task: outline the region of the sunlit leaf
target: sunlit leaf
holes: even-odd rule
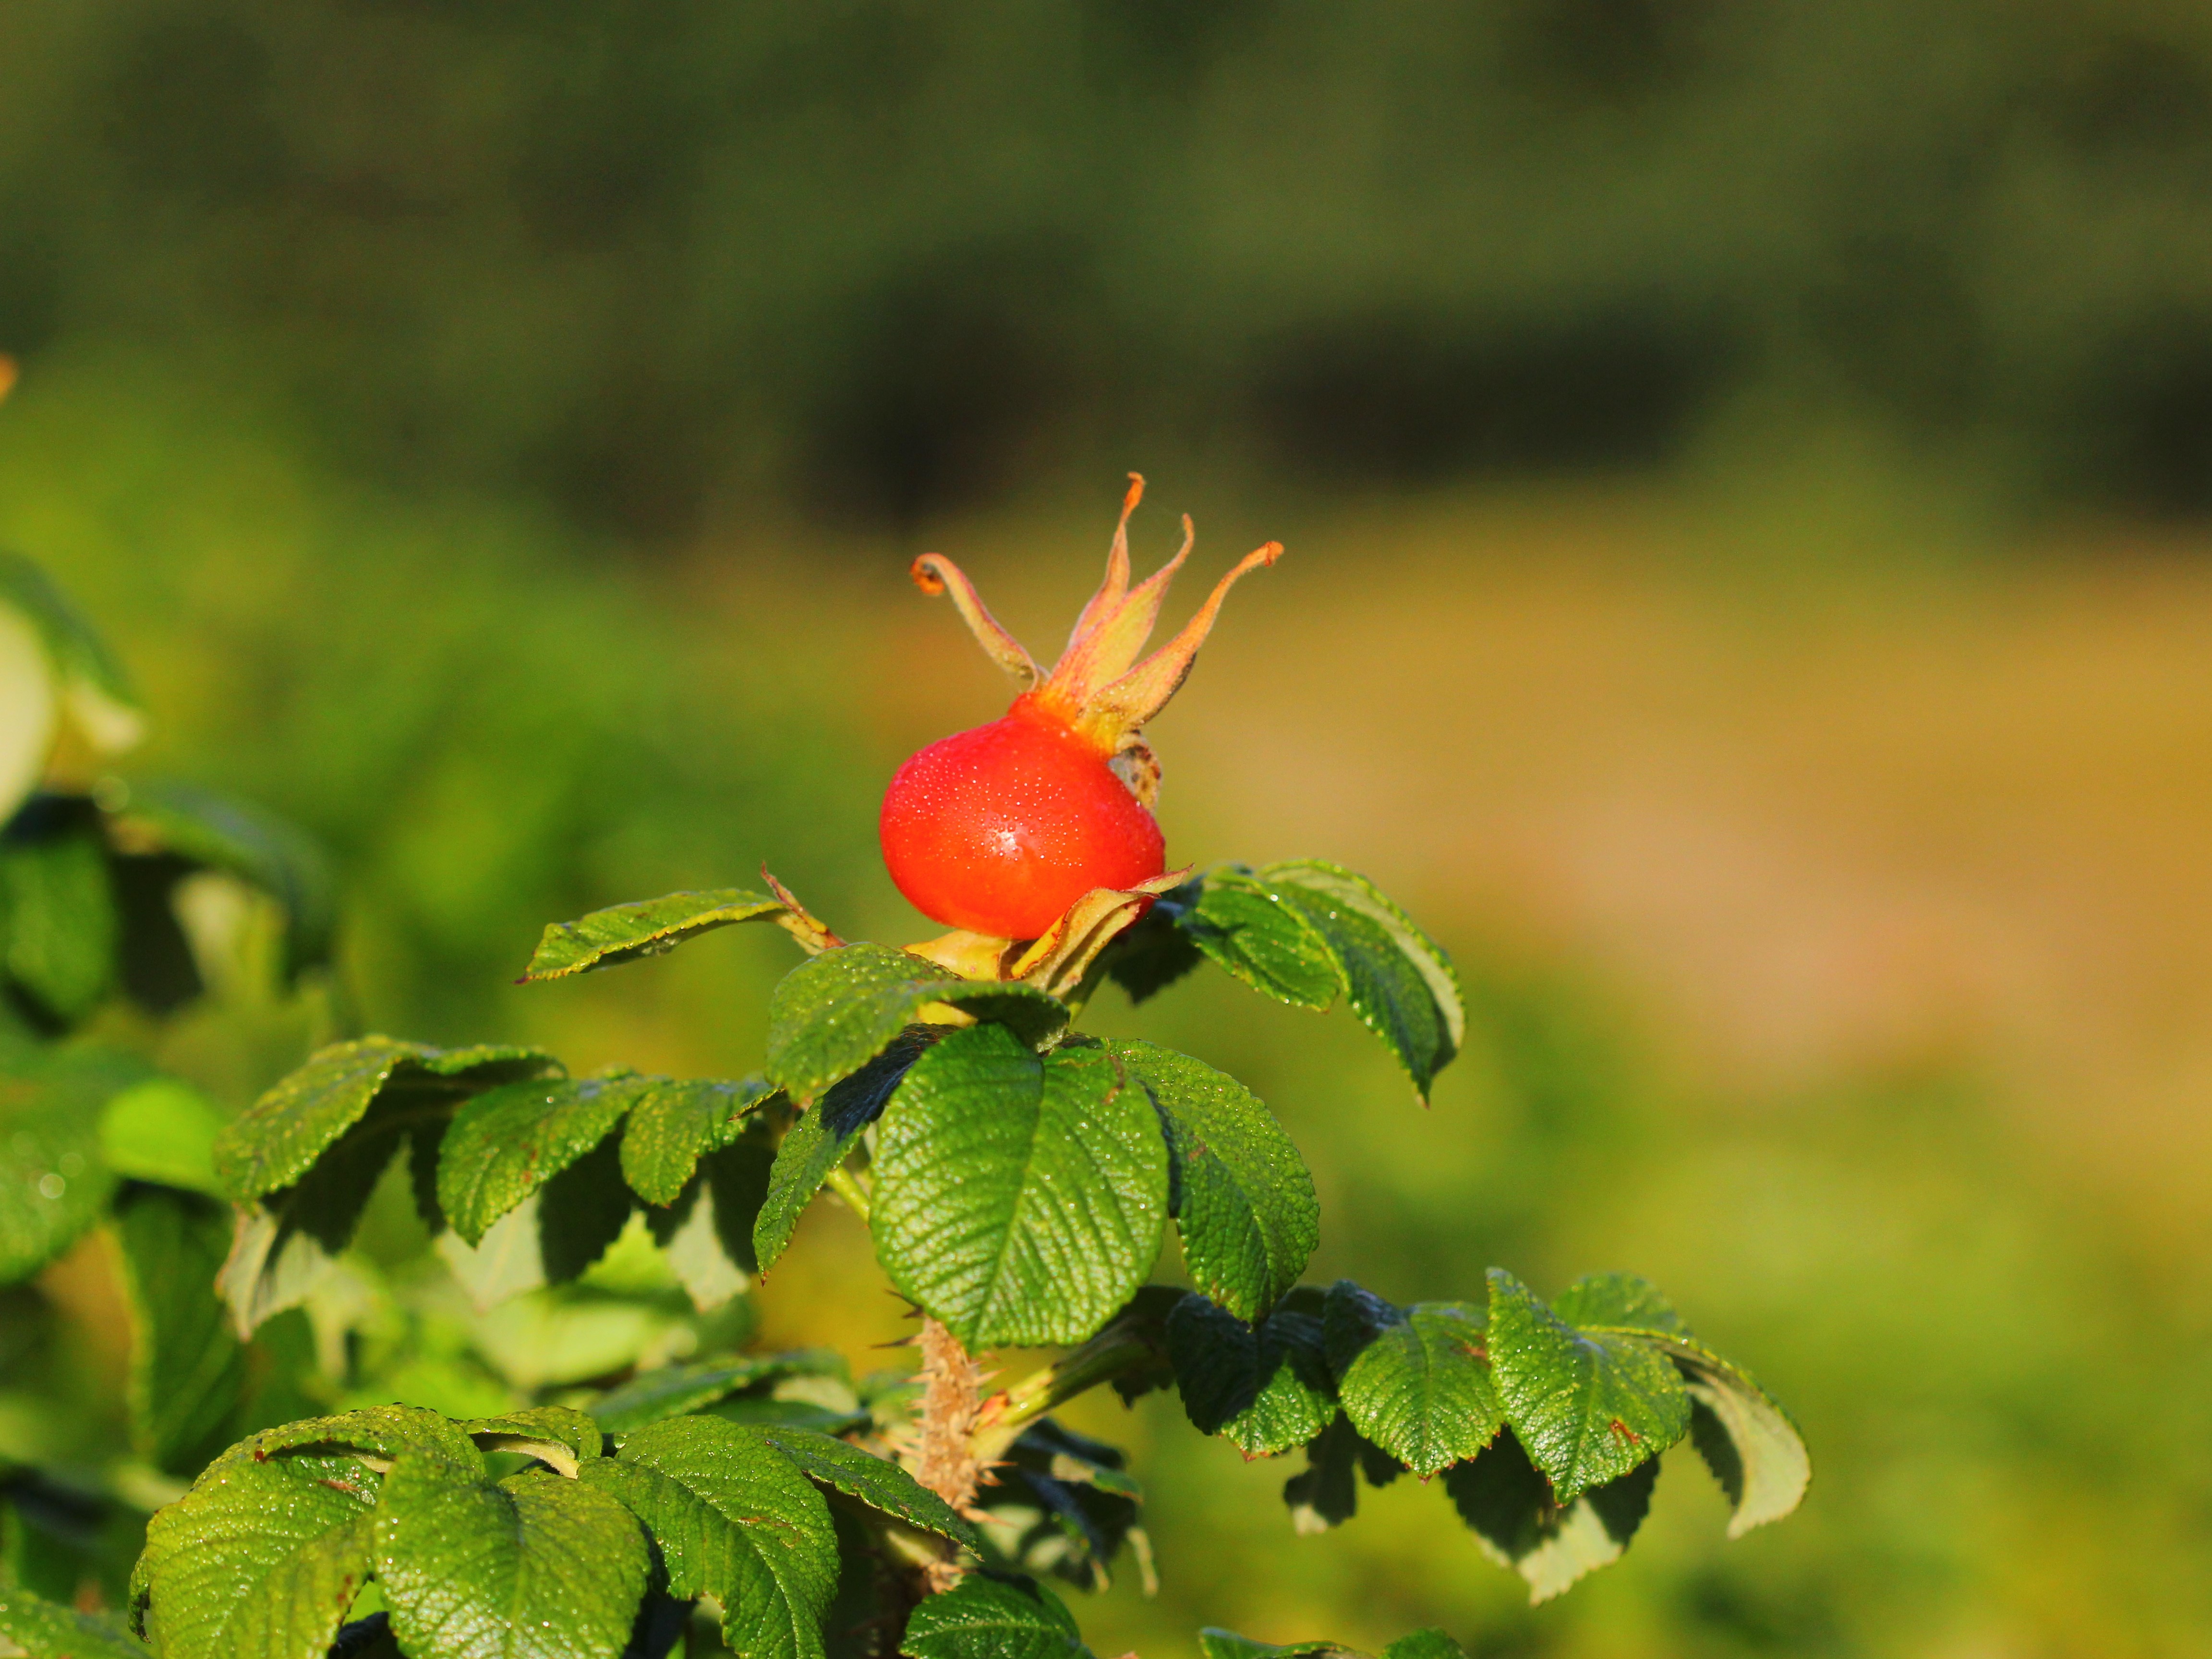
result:
[[[439,1206],[453,1231],[471,1246],[478,1243],[489,1226],[605,1139],[650,1085],[650,1079],[631,1074],[585,1079],[554,1079],[501,1085],[477,1095],[460,1107],[446,1134],[439,1160],[437,1188]]]
[[[1475,1454],[1494,1437],[1504,1422],[1504,1411],[1484,1358],[1484,1310],[1463,1303],[1430,1303],[1401,1310],[1344,1284],[1331,1291],[1330,1356],[1345,1413],[1364,1437],[1425,1479]],[[1359,1315],[1347,1316],[1345,1310],[1355,1304]]]
[[[748,1119],[772,1102],[777,1093],[763,1079],[680,1080],[647,1078],[630,1109],[620,1151],[624,1177],[632,1190],[652,1206],[672,1204],[684,1189],[702,1157],[735,1140],[745,1129]]]
[[[901,1651],[911,1659],[1091,1659],[1077,1626],[1062,1602],[1051,1590],[1027,1577],[986,1570],[969,1573],[951,1590],[925,1599],[911,1615]]]
[[[549,924],[522,977],[523,982],[542,981],[663,954],[705,933],[744,921],[776,919],[787,913],[782,902],[773,896],[737,889],[717,889],[676,893],[598,910],[573,921]]]
[[[782,1453],[807,1477],[909,1525],[935,1533],[972,1549],[981,1549],[981,1540],[971,1524],[896,1464],[825,1433],[793,1426],[763,1426],[757,1431],[762,1439]]]
[[[1338,1403],[1322,1349],[1321,1322],[1306,1315],[1279,1310],[1255,1327],[1197,1295],[1180,1304],[1167,1321],[1167,1346],[1186,1413],[1201,1433],[1222,1433],[1249,1455],[1272,1455],[1306,1444],[1324,1431],[1337,1414]]]
[[[1456,1509],[1492,1559],[1520,1573],[1529,1586],[1532,1604],[1559,1595],[1584,1575],[1620,1559],[1645,1516],[1660,1466],[1656,1457],[1564,1503],[1510,1431],[1476,1458],[1445,1472],[1444,1486]]]

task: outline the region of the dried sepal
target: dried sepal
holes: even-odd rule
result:
[[[1173,559],[1132,586],[1127,523],[1143,495],[1143,478],[1133,472],[1109,550],[1105,577],[1080,614],[1066,647],[1048,675],[983,605],[971,580],[950,560],[933,552],[915,560],[912,575],[927,593],[948,593],[986,652],[1023,685],[1022,698],[1107,757],[1136,756],[1123,777],[1148,805],[1157,790],[1159,768],[1137,738],[1140,728],[1165,706],[1186,678],[1230,588],[1245,574],[1280,558],[1282,544],[1271,541],[1246,556],[1219,580],[1200,609],[1168,644],[1139,660],[1171,581],[1193,550],[1195,531],[1186,515],[1183,543]]]

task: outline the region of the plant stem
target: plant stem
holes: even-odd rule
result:
[[[1028,1425],[1072,1398],[1155,1362],[1159,1355],[1155,1336],[1134,1322],[1113,1325],[1054,1364],[1031,1374],[1006,1393],[1005,1406],[976,1430],[969,1442],[974,1456],[984,1465],[997,1461]]]
[[[868,1224],[872,1213],[869,1196],[852,1171],[841,1165],[830,1170],[824,1182],[858,1216],[864,1224]]]

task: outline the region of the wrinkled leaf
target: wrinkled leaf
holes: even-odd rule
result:
[[[981,1549],[981,1540],[971,1524],[896,1464],[825,1433],[793,1426],[763,1426],[758,1431],[762,1439],[782,1453],[806,1476],[909,1525],[937,1534],[971,1549]]]
[[[985,1570],[969,1573],[951,1590],[925,1599],[911,1615],[901,1651],[911,1659],[1091,1659],[1073,1619],[1054,1592],[1024,1577]]]
[[[1317,1009],[1330,1006],[1343,988],[1334,957],[1298,908],[1285,903],[1244,866],[1229,866],[1206,872],[1196,902],[1184,916],[1182,925],[1198,948],[1239,981],[1292,1006]]]
[[[680,1600],[708,1594],[725,1607],[724,1639],[740,1659],[823,1659],[821,1621],[836,1591],[840,1565],[830,1510],[814,1486],[757,1432],[711,1416],[686,1416],[654,1423],[628,1434],[617,1457],[584,1464],[579,1480],[619,1498],[646,1526],[660,1549],[671,1595]]]
[[[717,889],[676,893],[598,910],[574,921],[548,925],[521,980],[525,983],[554,979],[665,953],[702,933],[737,923],[757,920],[777,920],[787,912],[778,898],[738,889]]]
[[[568,1475],[573,1475],[579,1460],[602,1455],[604,1434],[599,1424],[589,1415],[568,1407],[540,1406],[495,1416],[466,1420],[457,1426],[483,1451],[520,1452],[540,1458]]]
[[[1579,1329],[1569,1324],[1504,1269],[1492,1268],[1487,1345],[1493,1376],[1510,1425],[1536,1467],[1547,1476],[1563,1504],[1589,1488],[1613,1480],[1680,1439],[1688,1427],[1690,1399],[1674,1367],[1643,1338],[1626,1333]]]
[[[1311,1179],[1296,1148],[1264,1105],[1232,1078],[1185,1055],[1140,1041],[1110,1043],[1127,1074],[1144,1086],[1169,1123],[1170,1142],[1179,1171],[1176,1217],[1185,1261],[1200,1292],[1246,1321],[1264,1316],[1294,1285],[1319,1240],[1319,1212]]]
[[[439,1206],[453,1230],[471,1246],[478,1244],[490,1225],[608,1138],[633,1105],[648,1089],[651,1080],[634,1074],[578,1079],[556,1079],[501,1085],[476,1096],[459,1109],[444,1139],[436,1183]]]
[[[1042,1058],[1000,1024],[956,1030],[918,1060],[895,1091],[878,1132],[878,1170],[872,1220],[879,1261],[895,1285],[970,1348],[1081,1341],[1096,1331],[1143,1283],[1157,1255],[1167,1200],[1167,1152],[1157,1113],[1142,1088],[1124,1086],[1111,1052],[1099,1045],[1070,1043]]]
[[[786,1133],[777,1152],[754,1231],[754,1254],[761,1271],[772,1267],[787,1245],[801,1214],[833,1170],[848,1155],[860,1130],[880,1115],[893,1091],[920,1056],[946,1029],[917,1024],[901,1031],[884,1051],[828,1090],[817,1107],[800,1115]]]
[[[612,1495],[590,1484],[532,1469],[494,1484],[440,1459],[404,1457],[387,1477],[374,1520],[375,1566],[398,1642],[410,1659],[617,1659],[626,1647],[647,1584],[649,1558],[638,1521]]]
[[[1255,1328],[1200,1296],[1190,1296],[1177,1306],[1167,1321],[1167,1345],[1186,1414],[1201,1433],[1222,1433],[1248,1455],[1273,1455],[1310,1443],[1336,1417],[1338,1405],[1322,1349],[1321,1322],[1305,1315],[1279,1310]]]
[[[960,978],[924,958],[885,945],[862,943],[830,949],[794,968],[776,987],[769,1003],[766,1073],[802,1102],[881,1054],[931,1003],[950,1004],[981,1020],[1003,1022],[1031,1044],[1066,1024],[1068,1009],[1055,999],[1030,986]]]
[[[1465,1013],[1455,972],[1440,948],[1364,877],[1318,860],[1294,860],[1269,866],[1257,872],[1259,881],[1285,905],[1297,909],[1335,959],[1352,1010],[1392,1050],[1425,1099],[1434,1077],[1454,1058],[1464,1042]]]
[[[163,1659],[313,1659],[331,1641],[369,1571],[380,1479],[354,1456],[310,1454],[262,1456],[243,1445],[228,1453],[203,1474],[185,1497],[154,1516],[133,1586],[143,1607],[144,1632]]]
[[[216,1146],[216,1170],[233,1201],[246,1202],[299,1182],[322,1155],[359,1124],[384,1097],[405,1108],[446,1109],[471,1095],[503,1083],[561,1073],[558,1061],[536,1049],[490,1045],[447,1050],[381,1036],[372,1036],[326,1048],[276,1085],[223,1131]]]
[[[1330,1293],[1338,1316],[1330,1322],[1330,1356],[1345,1413],[1364,1437],[1425,1479],[1475,1454],[1494,1437],[1504,1422],[1503,1407],[1484,1359],[1484,1312],[1466,1304],[1431,1303],[1401,1310],[1382,1304],[1388,1316],[1376,1321],[1346,1316],[1341,1310],[1358,1297],[1364,1315],[1373,1299],[1346,1285]],[[1367,1326],[1357,1343],[1346,1340],[1354,1324]]]
[[[620,1152],[623,1175],[631,1189],[649,1205],[672,1205],[684,1191],[702,1157],[737,1139],[753,1114],[764,1109],[776,1094],[762,1079],[680,1080],[648,1078],[630,1109]]]

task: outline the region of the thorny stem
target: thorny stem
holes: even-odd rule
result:
[[[972,1445],[984,1404],[983,1388],[988,1375],[941,1322],[925,1316],[918,1340],[923,1361],[921,1371],[923,1387],[918,1411],[916,1441],[911,1454],[911,1472],[916,1480],[960,1513],[971,1514],[986,1465],[975,1456]],[[961,1576],[949,1546],[944,1556],[925,1567],[925,1576],[933,1591],[948,1588]]]
[[[855,1213],[865,1226],[870,1222],[871,1201],[867,1193],[854,1173],[842,1165],[834,1168],[825,1178],[825,1182]]]

